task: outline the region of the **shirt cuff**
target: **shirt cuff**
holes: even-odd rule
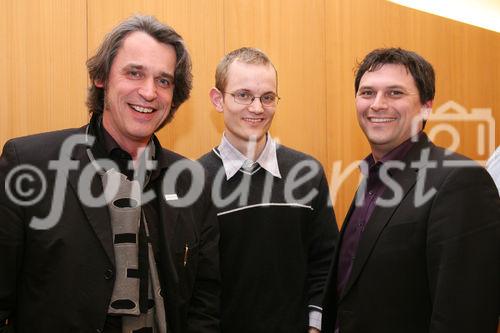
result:
[[[321,327],[322,315],[321,308],[313,307],[315,308],[310,307],[309,316],[309,327],[313,327],[321,331]]]

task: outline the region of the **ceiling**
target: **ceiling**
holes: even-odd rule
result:
[[[500,0],[389,0],[387,1],[401,5],[451,19],[476,26],[500,33]]]

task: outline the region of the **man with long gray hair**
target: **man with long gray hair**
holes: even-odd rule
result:
[[[147,332],[218,332],[219,284],[217,234],[214,209],[205,193],[201,167],[168,150],[162,148],[154,133],[170,121],[180,106],[189,96],[192,84],[191,60],[183,40],[172,28],[149,16],[134,16],[122,22],[107,35],[96,53],[87,63],[91,85],[87,101],[91,117],[89,124],[79,129],[70,129],[13,139],[6,143],[0,161],[0,199],[0,332],[114,332],[118,333]],[[46,188],[54,190],[34,198],[27,198],[24,194],[41,192]],[[192,189],[198,189],[195,199],[185,202]],[[40,182],[32,181],[34,175],[39,175]]]

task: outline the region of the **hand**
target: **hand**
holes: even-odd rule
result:
[[[313,327],[309,327],[308,333],[320,333],[320,330],[317,329]]]

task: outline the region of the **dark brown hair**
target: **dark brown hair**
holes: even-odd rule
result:
[[[399,64],[404,66],[412,76],[418,89],[421,103],[423,104],[434,99],[435,93],[435,73],[432,65],[417,53],[399,48],[380,48],[372,51],[368,54],[365,57],[358,65],[355,78],[355,95],[358,92],[360,81],[365,72],[370,71],[375,71],[386,64]]]

